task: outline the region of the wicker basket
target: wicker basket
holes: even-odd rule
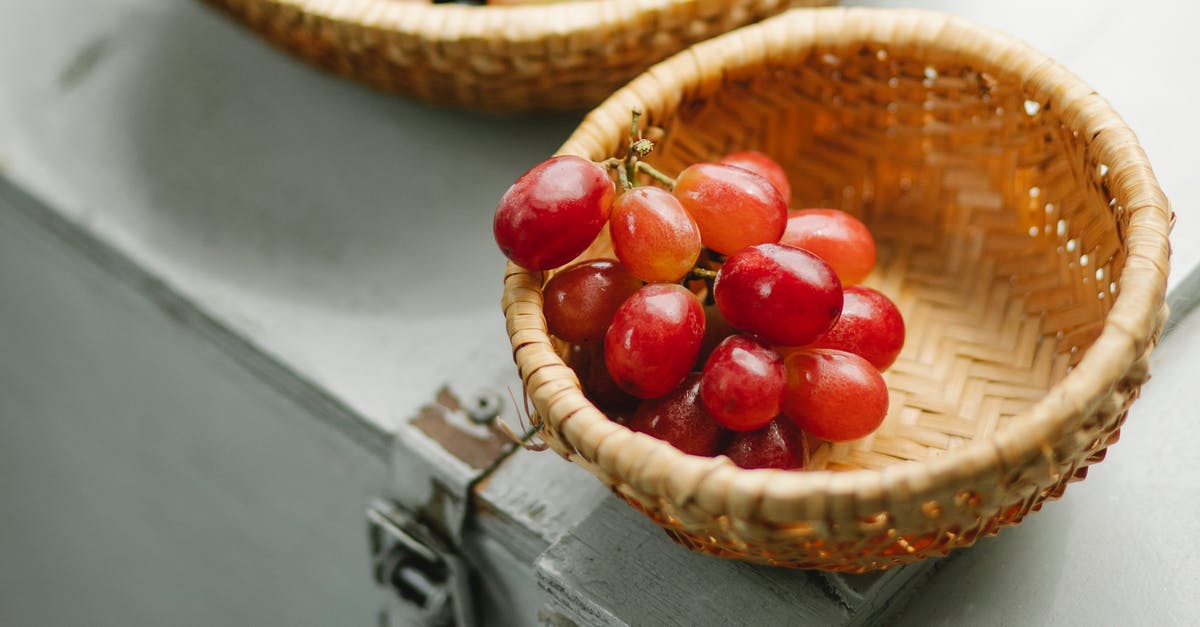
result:
[[[691,44],[797,6],[830,5],[834,0],[586,0],[543,5],[474,7],[391,0],[205,0],[228,11],[275,44],[325,68],[385,90],[399,92],[427,102],[493,112],[570,109],[595,105],[644,69]]]
[[[655,163],[667,172],[738,149],[758,148],[781,159],[791,176],[794,206],[838,206],[861,216],[878,238],[880,263],[867,283],[893,296],[906,318],[909,336],[899,360],[885,375],[892,396],[888,418],[877,433],[857,442],[815,448],[812,471],[741,470],[727,459],[694,457],[612,421],[585,400],[573,373],[560,358],[561,345],[547,335],[541,308],[542,275],[508,265],[503,304],[517,364],[546,440],[556,451],[585,467],[683,544],[697,551],[779,565],[857,572],[904,564],[971,544],[1057,497],[1115,442],[1129,406],[1148,377],[1148,359],[1168,312],[1164,305],[1171,213],[1133,133],[1102,98],[1068,71],[1015,39],[945,15],[928,12],[830,9],[792,12],[696,46],[649,70],[590,114],[560,151],[598,159],[619,152],[632,107],[641,107],[662,135]]]

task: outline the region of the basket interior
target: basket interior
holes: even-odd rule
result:
[[[876,434],[852,443],[814,445],[811,468],[835,470],[874,468],[933,457],[973,439],[985,438],[1034,404],[1079,361],[1100,332],[1115,295],[1124,261],[1122,207],[1108,192],[1106,170],[1047,102],[1030,99],[1017,81],[974,69],[952,58],[896,58],[884,47],[864,46],[847,50],[809,51],[804,58],[738,75],[731,68],[717,88],[700,86],[678,110],[651,112],[649,134],[659,144],[648,160],[672,175],[693,162],[712,160],[736,149],[759,149],[775,157],[788,169],[793,189],[792,207],[838,207],[859,216],[871,228],[879,248],[879,264],[867,283],[894,298],[904,315],[908,333],[903,353],[885,376],[891,393],[889,416]],[[600,141],[598,159],[623,152],[621,137]]]

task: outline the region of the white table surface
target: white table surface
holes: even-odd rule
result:
[[[198,3],[145,0],[0,1],[0,170],[57,210],[153,273],[220,323],[343,404],[383,437],[430,398],[447,373],[477,367],[485,385],[516,387],[499,304],[503,263],[490,238],[490,214],[498,195],[516,175],[561,144],[580,115],[501,119],[430,108],[349,84],[289,59]],[[1200,479],[1185,443],[1196,441],[1194,393],[1186,384],[1187,365],[1200,351],[1196,317],[1156,356],[1156,377],[1135,409],[1123,440],[1088,480],[1017,528],[953,561],[911,608],[906,621],[952,624],[1089,624],[1109,618],[1193,618],[1200,614],[1196,545]],[[1138,134],[1178,215],[1172,286],[1200,262],[1200,180],[1189,171],[1200,128],[1191,121],[1200,49],[1190,43],[1200,10],[1190,2],[955,1],[904,3],[948,10],[1020,36],[1073,69],[1109,100]]]

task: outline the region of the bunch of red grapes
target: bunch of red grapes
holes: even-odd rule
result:
[[[658,437],[686,453],[710,456],[725,454],[742,468],[803,468],[808,453],[803,433],[832,442],[855,440],[874,432],[888,412],[888,392],[880,372],[892,364],[904,343],[904,323],[895,305],[882,293],[859,285],[875,264],[875,244],[867,228],[850,214],[830,209],[789,210],[790,187],[782,166],[763,153],[741,152],[685,168],[673,181],[641,161],[633,150],[623,159],[597,163],[574,156],[559,156],[540,163],[518,179],[503,196],[494,215],[494,235],[507,258],[528,270],[550,270],[569,263],[586,250],[608,223],[615,259],[589,259],[559,270],[544,286],[544,310],[548,331],[571,345],[567,358],[592,402],[633,429]],[[667,187],[631,185],[637,171],[649,171]],[[614,184],[611,171],[619,171],[620,188]]]

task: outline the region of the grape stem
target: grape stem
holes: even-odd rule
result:
[[[598,163],[603,168],[617,171],[619,185],[623,191],[631,190],[635,186],[636,176],[639,171],[649,176],[663,185],[669,190],[673,191],[675,184],[675,179],[640,159],[650,153],[656,147],[652,141],[641,137],[641,133],[638,121],[642,113],[639,109],[634,108],[631,113],[632,118],[630,128],[629,145],[624,158],[612,157]]]
[[[633,189],[639,171],[651,177],[663,185],[669,190],[674,190],[675,180],[671,177],[650,165],[640,160],[654,149],[654,142],[642,137],[639,122],[642,113],[640,109],[634,108],[631,112],[631,121],[628,147],[625,156],[621,158],[613,157],[599,163],[603,168],[616,170],[621,189],[625,191]]]
[[[633,185],[630,177],[628,173],[628,169],[619,164],[616,168],[620,185],[622,190],[627,191],[633,189]]]
[[[719,271],[699,266],[694,266],[688,273],[683,283],[686,287],[688,282],[699,279],[704,281],[707,288],[704,300],[704,305],[711,305],[715,304],[714,294],[715,280]]]
[[[645,162],[639,161],[635,161],[635,167],[664,185],[669,190],[673,191],[675,184],[675,179],[669,176]]]
[[[634,188],[627,172],[625,160],[619,158],[613,157],[599,163],[600,166],[606,169],[617,171],[620,188],[624,191]]]
[[[639,108],[634,108],[631,112],[631,121],[629,141],[625,159],[625,175],[629,182],[635,180],[639,155],[634,146],[642,139],[638,122],[642,112]]]

